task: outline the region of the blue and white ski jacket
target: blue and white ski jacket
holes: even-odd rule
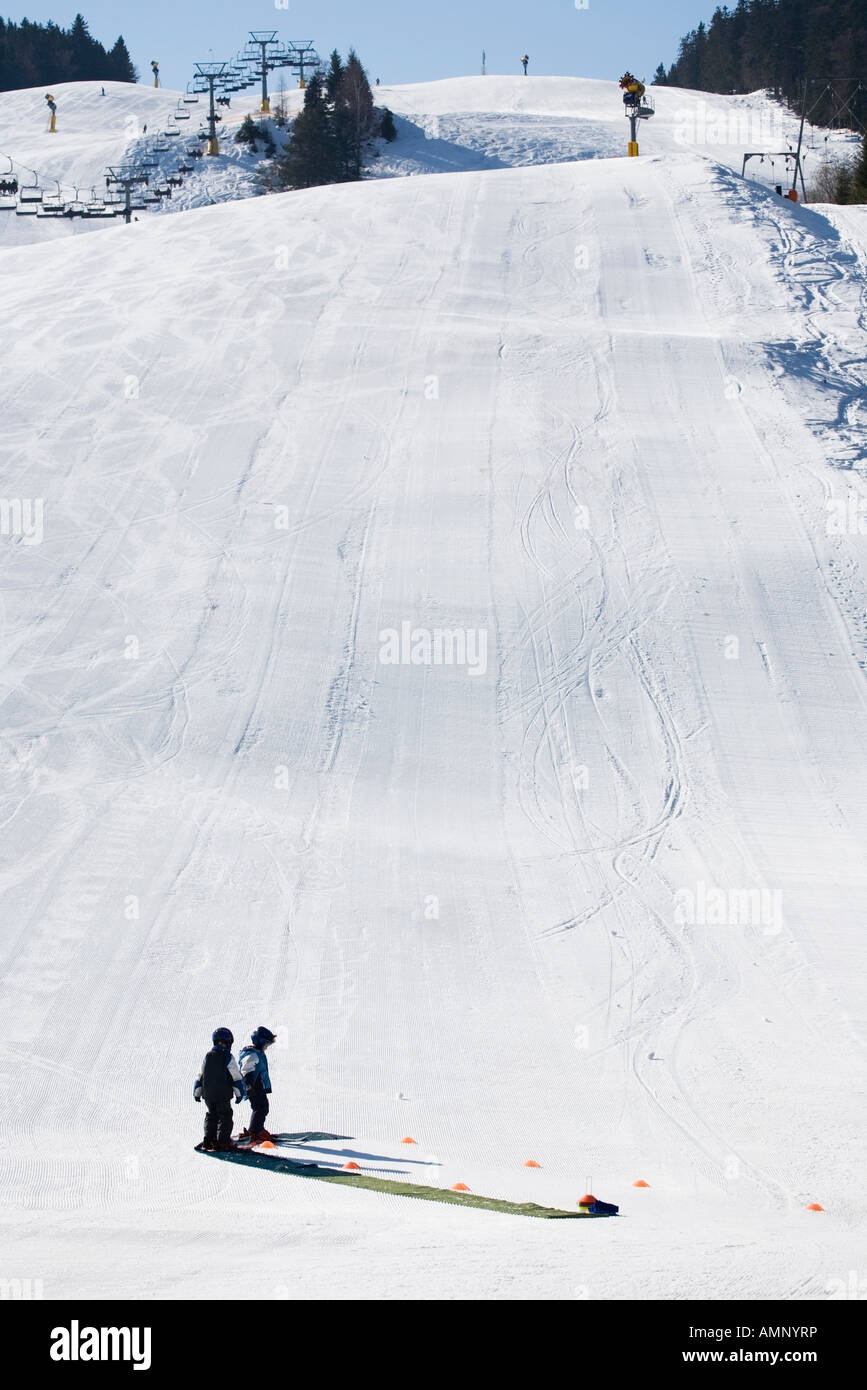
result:
[[[203,1096],[206,1068],[210,1076],[213,1076],[213,1062],[209,1066],[209,1061],[218,1051],[224,1053],[226,1072],[225,1084],[219,1088],[226,1091],[224,1098],[230,1098],[233,1088],[236,1099],[244,1099],[246,1094],[243,1078],[232,1053],[227,1050],[219,1049],[215,1047],[206,1054],[194,1083],[194,1099],[201,1100]]]
[[[239,1056],[240,1069],[242,1077],[250,1088],[256,1087],[258,1078],[266,1094],[271,1094],[270,1079],[265,1051],[250,1044],[241,1049]]]

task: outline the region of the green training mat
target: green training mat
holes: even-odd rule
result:
[[[596,1214],[545,1207],[532,1202],[519,1203],[469,1192],[458,1192],[354,1172],[336,1171],[309,1161],[300,1161],[256,1151],[237,1151],[223,1152],[211,1151],[204,1154],[207,1158],[263,1168],[286,1174],[401,1196],[467,1207],[472,1207],[514,1215],[550,1219],[607,1219],[607,1213]]]

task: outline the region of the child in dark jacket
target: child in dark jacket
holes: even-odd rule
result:
[[[260,1026],[251,1034],[251,1044],[242,1048],[239,1054],[240,1070],[252,1108],[249,1126],[240,1137],[258,1144],[272,1137],[263,1125],[270,1107],[267,1097],[272,1092],[265,1051],[277,1039],[271,1030]]]
[[[244,1085],[240,1070],[230,1050],[234,1036],[228,1028],[218,1028],[212,1035],[213,1048],[206,1054],[194,1085],[194,1099],[198,1102],[204,1100],[207,1107],[203,1140],[195,1147],[201,1151],[228,1151],[234,1148],[232,1138],[233,1118],[231,1104],[233,1094],[239,1104],[245,1097]]]

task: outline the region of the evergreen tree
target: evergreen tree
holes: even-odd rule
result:
[[[390,143],[397,139],[398,135],[392,112],[387,107],[383,109],[380,124],[380,136]]]
[[[860,204],[867,203],[867,131],[864,133],[860,157],[852,172],[851,201]]]
[[[106,77],[110,80],[121,82],[137,82],[139,74],[133,63],[123,36],[119,36],[108,55],[109,70]]]
[[[365,152],[370,142],[379,131],[371,88],[365,71],[354,50],[350,50],[334,106],[334,120],[344,179],[353,180],[361,179]]]
[[[314,74],[307,84],[303,109],[292,123],[290,142],[285,152],[274,164],[270,177],[271,185],[278,188],[300,189],[339,181],[340,164],[333,126],[321,78],[318,74]]]
[[[667,81],[665,68],[663,63],[659,63],[652,80],[652,85],[661,86],[666,85]]]
[[[738,0],[734,10],[718,7],[707,29],[701,24],[681,40],[677,59],[665,76],[666,85],[721,92],[749,92],[764,89],[783,99],[796,110],[801,110],[805,81],[815,80],[815,88],[809,90],[811,119],[816,124],[842,123],[861,130],[867,122],[867,88],[858,87],[867,58],[867,6],[863,0]],[[838,79],[849,79],[848,88]],[[656,82],[663,80],[658,68]],[[826,85],[828,78],[839,80]]]
[[[338,52],[335,48],[330,55],[329,68],[325,80],[327,101],[333,105],[337,99],[344,72],[344,68]]]
[[[235,142],[249,145],[253,153],[258,153],[258,142],[263,142],[265,155],[273,155],[275,148],[273,137],[269,128],[264,122],[255,123],[252,115],[248,113],[245,117],[235,136]]]
[[[77,14],[69,31],[50,21],[43,25],[25,19],[18,23],[0,20],[0,87],[2,91],[35,86],[51,87],[65,81],[135,81],[137,76],[122,38],[118,40],[110,53],[91,35],[86,21],[81,14]]]

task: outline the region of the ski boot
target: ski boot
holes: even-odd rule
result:
[[[205,1138],[195,1146],[195,1151],[206,1152],[213,1151],[216,1147],[215,1141],[213,1141],[207,1138]]]

